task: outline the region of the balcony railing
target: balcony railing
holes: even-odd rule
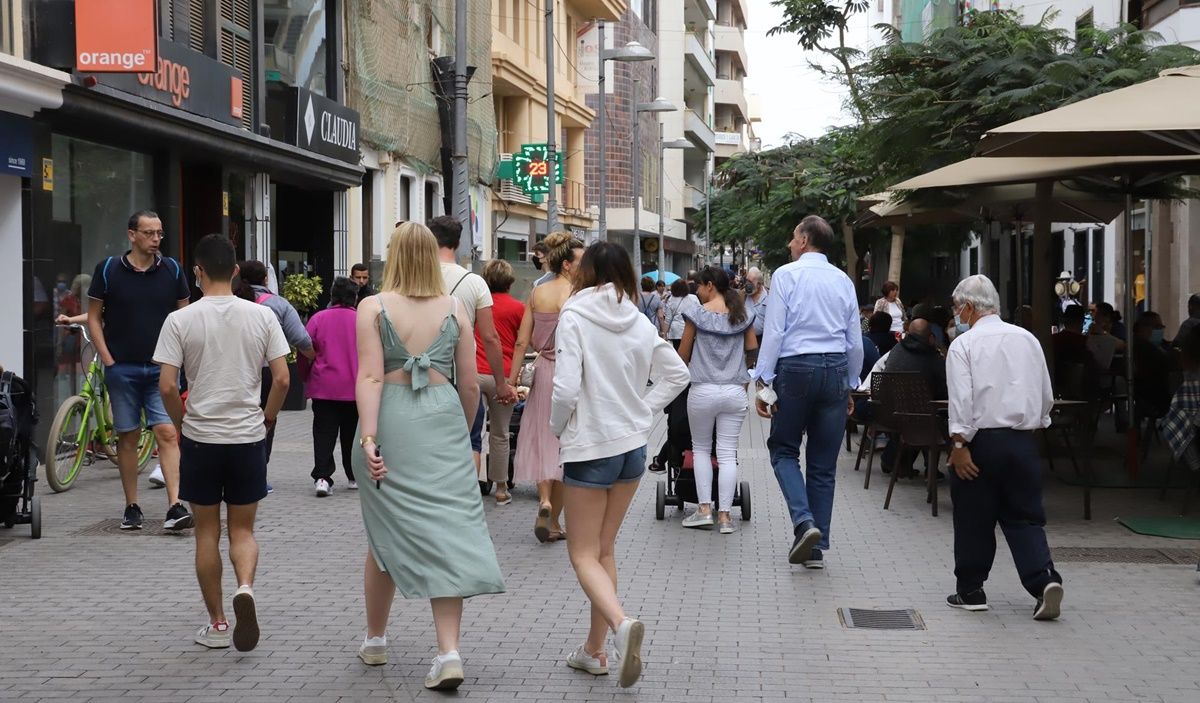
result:
[[[587,212],[586,196],[586,185],[582,182],[566,179],[561,188],[563,209],[569,211],[584,214]]]

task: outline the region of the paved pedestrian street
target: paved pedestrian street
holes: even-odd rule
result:
[[[1200,701],[1200,592],[1193,556],[1197,543],[1138,537],[1111,520],[1120,513],[1168,514],[1179,506],[1176,495],[1163,504],[1151,492],[1097,492],[1094,521],[1083,521],[1080,491],[1048,478],[1048,533],[1067,586],[1063,618],[1056,623],[1033,622],[1032,601],[1019,586],[1006,546],[1000,547],[988,592],[993,610],[973,614],[949,609],[943,599],[953,589],[950,502],[943,488],[940,517],[931,517],[919,481],[901,481],[890,511],[881,509],[887,483],[877,472],[868,491],[843,448],[828,570],[811,572],[785,563],[791,536],[785,507],[765,455],[765,424],[754,417],[746,425],[741,448],[744,476],[752,485],[754,516],[732,535],[683,530],[673,508],[662,523],[654,519],[655,475],[647,474],[619,538],[620,588],[627,610],[647,623],[646,674],[635,689],[618,689],[614,676],[597,678],[566,668],[562,660],[584,637],[588,613],[562,543],[539,545],[531,534],[536,501],[531,488],[521,486],[507,508],[484,503],[509,592],[468,601],[461,644],[468,678],[456,697],[488,701],[1188,701]],[[33,542],[24,526],[0,532],[0,696],[2,701],[407,701],[441,698],[420,688],[435,646],[428,603],[397,600],[390,626],[390,664],[368,669],[354,655],[364,631],[361,579],[365,543],[357,500],[339,475],[334,496],[317,499],[310,480],[310,413],[284,413],[270,473],[275,492],[260,505],[258,526],[261,556],[256,587],[263,638],[254,652],[208,651],[191,641],[205,617],[193,570],[191,536],[163,535],[157,528],[122,535],[116,528],[122,510],[117,470],[106,462],[87,468],[73,490],[57,495],[44,490],[45,538]],[[925,630],[847,629],[839,618],[839,608],[915,609]],[[1081,548],[1120,548],[1111,554],[1158,556],[1161,563],[1111,563],[1066,560],[1090,557]],[[141,501],[150,527],[160,526],[166,503],[161,491],[143,490]],[[224,578],[227,604],[235,583],[227,564]]]

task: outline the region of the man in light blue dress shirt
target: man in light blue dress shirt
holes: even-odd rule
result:
[[[789,246],[794,261],[774,272],[767,304],[767,313],[757,366],[752,375],[762,387],[771,385],[778,399],[771,407],[760,397],[755,402],[759,415],[773,420],[768,445],[774,470],[786,501],[794,527],[794,539],[788,562],[823,569],[823,550],[828,549],[838,453],[848,414],[854,410],[849,391],[858,386],[863,354],[858,301],[852,280],[841,270],[829,263],[826,254],[835,244],[833,230],[823,218],[808,215],[796,228]],[[806,472],[801,471],[798,452],[806,436]]]

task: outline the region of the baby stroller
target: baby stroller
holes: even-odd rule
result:
[[[666,478],[657,483],[655,516],[659,521],[664,519],[666,505],[672,505],[682,512],[686,503],[698,504],[692,458],[692,447],[691,432],[687,412],[689,390],[685,389],[666,409],[667,418],[667,431],[665,443],[656,460],[666,466]],[[732,505],[740,507],[742,521],[751,520],[751,495],[748,481],[740,481],[736,488]],[[719,468],[715,455],[712,460],[714,494]]]
[[[10,372],[0,372],[0,524],[9,529],[18,524],[30,524],[32,539],[41,538],[41,499],[34,495],[38,464],[33,439],[37,418],[36,406],[31,389],[26,381]]]

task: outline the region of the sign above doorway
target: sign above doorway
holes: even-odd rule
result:
[[[94,73],[143,73],[155,71],[158,58],[158,34],[155,19],[155,0],[75,0],[76,70]]]
[[[287,136],[291,143],[303,149],[355,164],[359,162],[358,136],[360,124],[359,113],[330,99],[299,87],[292,87],[293,109]]]

